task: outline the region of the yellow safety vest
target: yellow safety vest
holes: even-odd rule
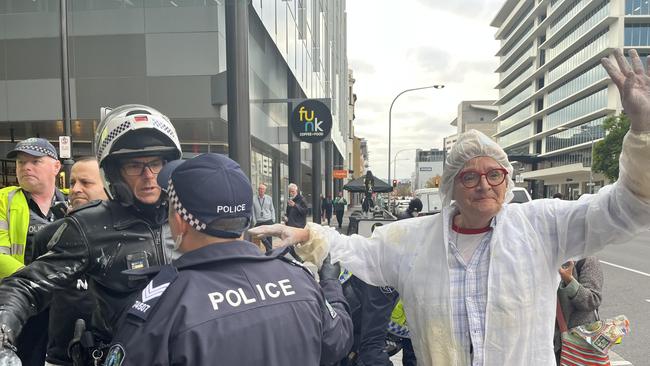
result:
[[[19,269],[24,266],[24,257],[29,225],[29,207],[25,195],[20,187],[10,186],[0,190],[0,279],[9,276]]]

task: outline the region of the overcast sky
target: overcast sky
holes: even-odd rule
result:
[[[388,129],[388,111],[393,98],[402,90],[435,84],[445,84],[445,89],[430,89],[405,93],[394,104],[392,114],[392,138],[391,165],[396,152],[402,149],[411,149],[398,154],[396,177],[409,178],[414,169],[414,149],[442,148],[443,137],[456,132],[450,123],[456,116],[458,103],[463,100],[475,100],[496,99],[497,92],[494,88],[499,78],[494,72],[499,62],[495,55],[499,43],[493,39],[497,29],[488,25],[505,0],[460,0],[456,1],[422,0],[347,0],[348,28],[348,59],[355,78],[354,91],[357,95],[355,127],[355,135],[368,140],[370,167],[374,174],[383,178],[387,177]]]

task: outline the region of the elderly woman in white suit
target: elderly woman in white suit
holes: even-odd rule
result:
[[[577,201],[543,199],[521,204],[506,204],[512,194],[512,168],[504,151],[495,143],[480,132],[470,131],[460,136],[447,158],[440,189],[444,208],[441,214],[400,221],[376,229],[370,239],[358,235],[344,236],[332,229],[313,224],[300,229],[278,225],[256,228],[252,234],[280,236],[285,244],[297,244],[295,251],[306,260],[321,263],[326,254],[370,285],[395,287],[401,295],[407,316],[418,364],[451,366],[554,365],[553,336],[558,278],[557,268],[566,261],[591,255],[610,244],[623,243],[650,227],[650,80],[636,51],[630,50],[631,65],[619,49],[613,54],[617,65],[608,58],[601,61],[619,90],[625,113],[630,117],[631,127],[624,140],[618,181],[593,195],[586,195]]]

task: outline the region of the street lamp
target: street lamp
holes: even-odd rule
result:
[[[390,171],[391,158],[390,160],[391,150],[391,142],[392,120],[392,109],[395,102],[402,94],[412,91],[427,89],[433,88],[436,89],[441,89],[445,86],[441,84],[432,85],[423,87],[407,89],[402,91],[396,95],[391,104],[389,110],[389,120],[388,143],[388,172],[387,170],[388,178],[388,182],[392,181],[391,180]]]
[[[396,165],[397,157],[400,152],[411,150],[417,150],[417,148],[406,148],[404,149],[398,150],[394,156],[393,161],[393,177],[396,178]],[[401,160],[409,160],[407,159],[398,159]],[[390,182],[390,179],[389,180]]]

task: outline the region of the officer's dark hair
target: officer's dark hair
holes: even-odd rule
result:
[[[235,234],[240,235],[249,228],[251,221],[249,217],[235,217],[233,218],[223,218],[215,220],[208,224],[206,228],[206,234],[217,237],[231,237]],[[232,235],[223,236],[218,234],[220,232],[227,233],[231,233]]]

